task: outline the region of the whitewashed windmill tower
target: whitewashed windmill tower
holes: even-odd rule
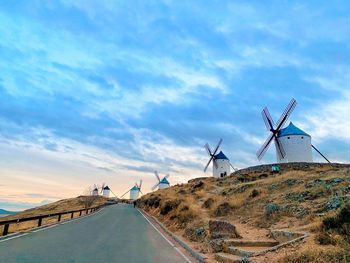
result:
[[[95,184],[92,192],[93,197],[94,196],[98,196],[99,195],[99,191],[97,186]]]
[[[207,142],[204,147],[205,147],[210,158],[207,164],[204,169],[204,172],[206,172],[208,167],[209,166],[212,161],[213,163],[213,177],[215,177],[219,178],[224,177],[230,175],[230,170],[231,166],[234,170],[236,170],[231,164],[229,160],[223,152],[221,150],[217,155],[217,152],[223,140],[221,139],[220,139],[217,145],[214,150],[213,152]]]
[[[170,175],[168,174],[161,179],[160,179],[159,175],[157,171],[154,172],[154,173],[156,177],[156,179],[159,181],[150,189],[155,190],[156,188],[160,189],[164,189],[169,187],[170,185],[169,181],[168,180],[168,179]]]
[[[108,186],[109,185],[104,186],[102,189],[102,193],[104,197],[109,198],[110,194],[110,190],[111,191],[109,187]]]
[[[139,184],[135,183],[136,184],[119,198],[121,198],[125,196],[126,194],[130,192],[130,198],[131,200],[135,200],[138,199],[140,193],[142,194],[141,188],[142,186],[142,181],[141,179]]]
[[[266,126],[267,130],[271,132],[271,133],[257,153],[257,157],[260,161],[268,149],[273,140],[275,145],[276,151],[277,161],[278,163],[295,162],[313,162],[312,149],[313,148],[328,162],[330,161],[319,151],[312,145],[311,140],[311,136],[297,127],[291,122],[286,128],[282,128],[285,123],[292,112],[295,108],[297,104],[296,100],[292,99],[281,116],[277,123],[275,124],[266,106],[262,112],[262,116]]]

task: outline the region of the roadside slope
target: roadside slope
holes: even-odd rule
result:
[[[178,185],[143,196],[138,202],[139,206],[156,217],[171,230],[192,244],[196,249],[210,257],[218,250],[209,231],[209,220],[225,220],[235,225],[239,234],[245,239],[266,239],[271,230],[282,229],[299,232],[309,232],[310,236],[296,253],[295,248],[286,248],[252,259],[253,262],[321,262],[319,258],[324,258],[331,262],[335,262],[346,255],[345,251],[348,247],[348,241],[346,237],[348,229],[343,227],[347,222],[343,220],[338,221],[340,212],[347,213],[346,205],[350,199],[350,165],[336,164],[296,163],[281,165],[281,172],[276,174],[271,172],[271,165],[258,166],[238,171],[223,179],[203,178],[192,180],[187,184]],[[331,229],[327,225],[328,218],[333,218],[337,225]],[[300,261],[302,257],[308,260]]]

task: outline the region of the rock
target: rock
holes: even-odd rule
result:
[[[207,208],[211,208],[214,203],[214,199],[213,198],[209,198],[203,203],[202,208],[209,209]]]
[[[218,206],[215,210],[214,213],[214,215],[218,217],[222,216],[226,216],[232,212],[233,208],[228,202],[225,202],[219,205]]]
[[[232,224],[226,221],[216,220],[210,220],[209,223],[209,231],[211,238],[215,239],[220,238],[241,238],[241,237],[238,233],[235,226]]]
[[[223,251],[224,244],[224,240],[221,238],[217,238],[219,239],[213,239],[209,241],[209,244],[212,249],[215,253]]]

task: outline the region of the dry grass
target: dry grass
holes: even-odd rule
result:
[[[208,230],[208,220],[220,218],[241,226],[245,229],[255,228],[257,232],[261,230],[286,228],[296,231],[308,231],[316,234],[320,232],[323,219],[336,213],[339,206],[344,205],[350,197],[350,167],[335,167],[328,165],[311,165],[305,169],[285,169],[279,174],[264,171],[254,170],[247,172],[239,172],[223,179],[205,178],[199,178],[191,181],[187,184],[179,185],[143,196],[139,201],[139,205],[159,219],[172,230],[182,234],[185,239],[190,239],[186,234],[186,229],[203,227]],[[295,255],[295,259],[290,258],[291,262],[317,262],[317,255],[326,255],[329,251],[324,249],[319,243],[313,242],[314,246],[321,250],[313,250],[313,255],[304,250],[303,255]],[[173,201],[180,202],[177,206],[172,207],[165,215],[160,212],[165,204]],[[203,248],[208,239],[201,239],[196,246],[204,252],[208,252]],[[343,247],[336,243],[337,250],[332,250],[340,257]],[[158,205],[154,205],[150,200],[156,200]],[[307,258],[311,261],[303,261],[303,257]],[[332,203],[333,198],[336,202]]]
[[[3,217],[0,218],[0,222],[3,221],[23,218],[42,215],[45,215],[70,211],[75,210],[86,209],[86,204],[84,196],[80,196],[76,198],[65,199],[52,203],[20,212],[16,214]],[[27,230],[34,228],[38,226],[38,220],[34,220],[30,221],[12,224],[10,224],[9,233],[19,232]],[[92,207],[102,205],[106,203],[107,199],[99,195],[92,203]],[[42,221],[42,225],[45,225],[57,222],[58,220],[58,216],[51,217],[45,218]],[[66,214],[61,216],[61,221],[63,221],[71,219],[71,214]],[[79,217],[79,212],[74,213],[74,218]],[[4,226],[0,226],[0,234],[2,234]],[[81,214],[84,215],[85,211]]]

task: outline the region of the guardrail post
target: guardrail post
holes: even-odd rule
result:
[[[39,228],[42,224],[42,218],[40,217],[38,221],[38,226]]]
[[[81,210],[79,216],[83,215],[82,214],[82,211]]]
[[[3,232],[3,236],[7,235],[8,233],[9,228],[9,224],[5,224],[4,227]]]
[[[61,220],[61,213],[58,217],[58,222],[62,221]]]
[[[88,214],[88,208],[86,211],[86,214]]]
[[[72,212],[71,215],[71,220],[74,216],[74,212]]]

